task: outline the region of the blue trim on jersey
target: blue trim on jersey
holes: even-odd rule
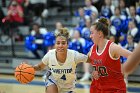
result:
[[[50,82],[56,84],[52,81],[54,80],[48,79]]]
[[[75,93],[73,91],[69,91],[68,93]]]
[[[48,82],[45,82],[46,87],[48,84]]]

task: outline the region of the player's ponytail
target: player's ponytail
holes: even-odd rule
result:
[[[101,18],[97,21],[103,24],[108,27],[109,25],[109,23],[107,19],[105,18]]]
[[[109,21],[105,18],[101,18],[97,21],[99,22],[92,23],[94,24],[91,24],[96,26],[96,30],[99,31],[103,32],[103,33],[105,37],[108,36],[108,32],[109,30],[108,29],[109,25]]]

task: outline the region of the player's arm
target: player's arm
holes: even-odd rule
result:
[[[132,52],[122,47],[121,46],[114,43],[110,46],[110,52],[112,57],[115,58],[119,58],[121,56],[128,58],[132,53]]]
[[[86,63],[90,63],[90,56],[91,52],[89,51],[87,55],[88,57],[87,61],[86,62]]]
[[[94,45],[90,48],[90,50],[87,55],[88,56],[87,63],[90,63],[91,62],[90,58],[92,50]]]
[[[34,66],[34,68],[36,71],[43,70],[47,65],[48,67],[49,61],[49,53],[47,53],[42,59],[42,61],[38,64]]]
[[[33,66],[35,70],[35,71],[39,71],[44,69],[46,66],[43,62],[40,62],[40,63],[34,66]]]
[[[124,64],[124,72],[129,74],[137,67],[140,62],[140,42],[138,45],[134,50],[132,54]]]
[[[76,51],[75,52],[74,56],[75,54],[74,59],[76,63],[77,64],[78,64],[82,62],[87,62],[88,56],[84,54],[80,53]]]

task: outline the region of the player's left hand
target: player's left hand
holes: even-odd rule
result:
[[[98,80],[100,76],[99,75],[98,71],[93,71],[92,74],[93,79]]]

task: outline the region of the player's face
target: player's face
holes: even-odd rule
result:
[[[65,37],[61,36],[58,36],[56,39],[55,47],[57,52],[66,52],[68,47],[68,43]]]
[[[99,33],[96,29],[94,24],[93,26],[91,26],[90,30],[91,32],[90,37],[95,44],[97,44],[97,43],[99,39]]]

